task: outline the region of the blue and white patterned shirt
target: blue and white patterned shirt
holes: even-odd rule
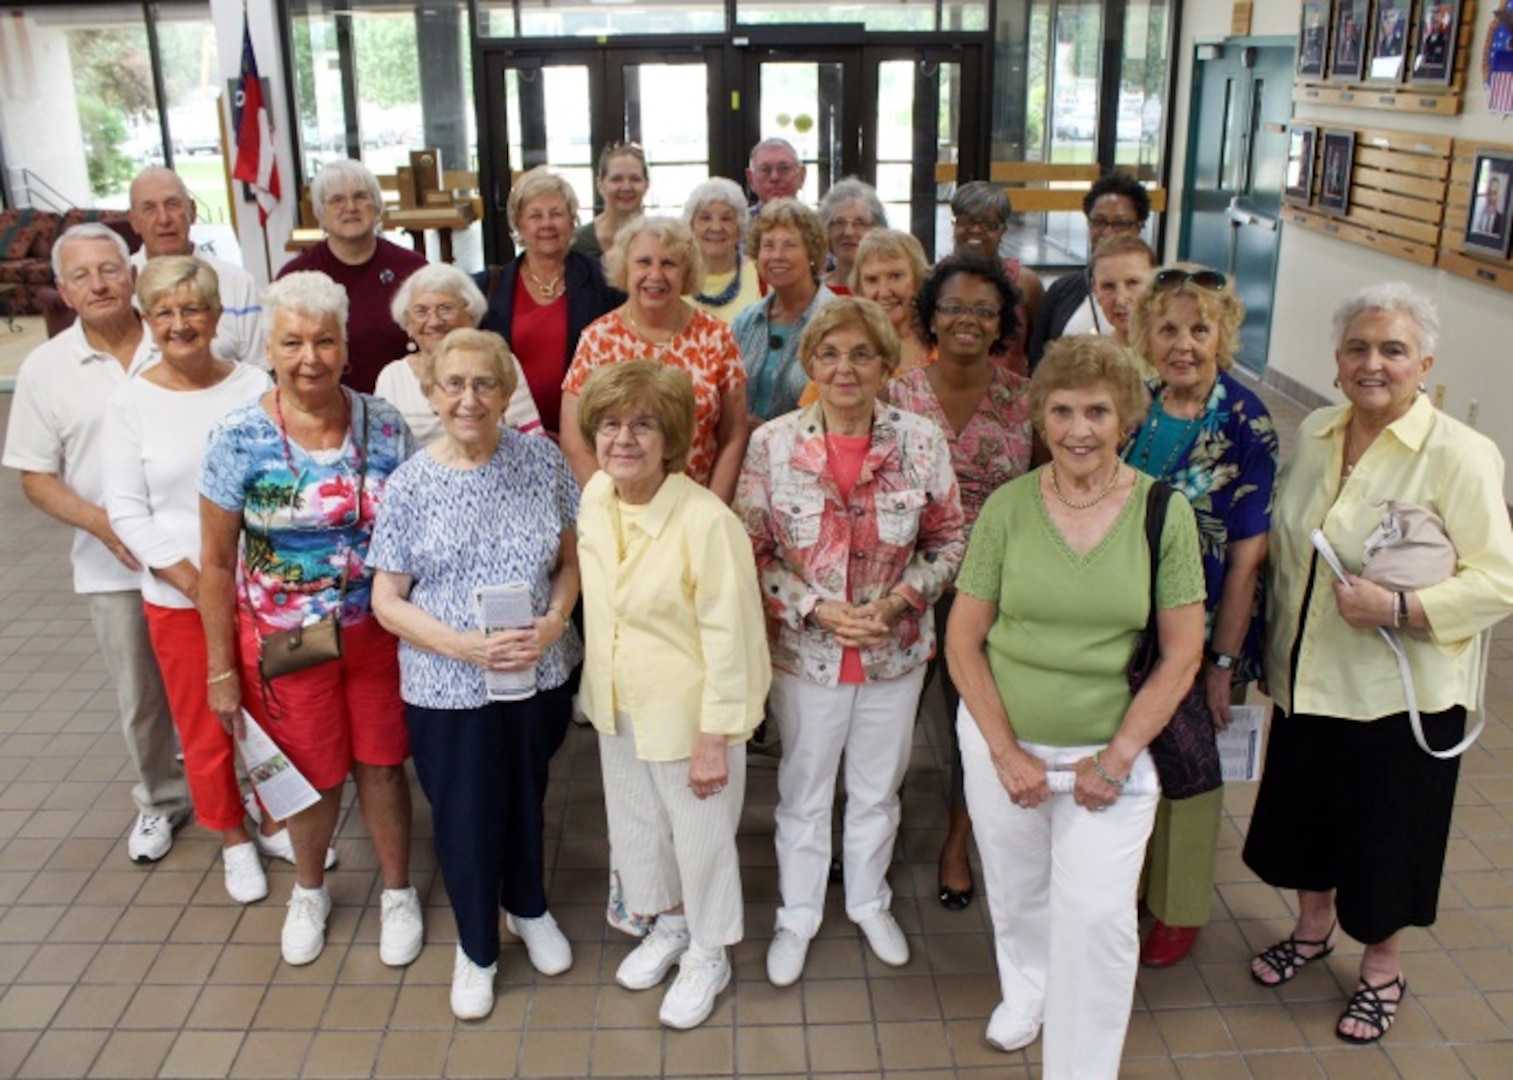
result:
[[[462,470],[443,465],[424,451],[414,456],[390,476],[369,551],[368,568],[411,576],[410,602],[447,625],[461,631],[478,628],[474,591],[481,586],[521,582],[530,585],[535,614],[546,614],[562,530],[575,527],[580,491],[556,443],[505,429],[493,458],[479,468]],[[408,704],[435,709],[480,708],[488,702],[482,668],[420,649],[400,640],[402,697]],[[537,687],[544,690],[561,686],[584,653],[576,630],[569,624],[562,638],[544,652],[537,666]]]

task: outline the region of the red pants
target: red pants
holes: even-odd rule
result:
[[[161,670],[174,723],[178,731],[184,758],[184,767],[198,823],[219,833],[242,824],[245,813],[235,769],[234,742],[208,706],[208,664],[204,630],[197,610],[169,608],[143,602],[149,635]]]

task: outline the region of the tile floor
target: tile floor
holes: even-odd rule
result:
[[[0,479],[0,993],[0,1075],[29,1077],[626,1076],[1026,1077],[1038,1073],[1037,1051],[999,1055],[981,1037],[997,991],[984,905],[948,914],[935,901],[935,857],[944,829],[941,707],[933,693],[906,785],[893,908],[911,938],[915,958],[902,970],[876,964],[834,900],[801,985],[779,992],[762,975],[777,887],[771,836],[776,773],[754,768],[741,838],[751,939],[735,950],[737,979],[703,1029],[668,1033],[655,1023],[659,994],[622,991],[611,976],[630,944],[602,921],[606,852],[595,740],[575,728],[554,764],[548,844],[552,908],[576,946],[576,966],[558,979],[534,978],[518,942],[506,945],[497,1010],[484,1023],[456,1023],[446,1001],[455,933],[429,844],[429,813],[419,804],[412,866],[427,907],[428,947],[408,971],[386,969],[376,957],[378,884],[374,854],[354,807],[343,813],[329,945],[318,963],[297,970],[279,962],[278,934],[292,871],[275,865],[270,900],[243,909],[225,898],[213,839],[195,826],[184,830],[170,856],[150,869],[128,863],[121,840],[131,818],[128,769],[85,609],[69,592],[66,531],[28,507],[11,473]],[[1384,1047],[1350,1048],[1330,1033],[1354,974],[1355,950],[1345,947],[1280,993],[1255,986],[1244,972],[1247,955],[1289,931],[1289,899],[1253,880],[1238,858],[1254,790],[1231,787],[1211,922],[1190,959],[1170,971],[1141,973],[1122,1074],[1129,1077],[1513,1077],[1513,665],[1513,633],[1503,634],[1488,694],[1494,720],[1465,760],[1438,925],[1406,935],[1411,995]],[[1289,435],[1299,411],[1277,405]]]

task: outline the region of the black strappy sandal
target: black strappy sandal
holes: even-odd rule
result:
[[[1265,949],[1253,958],[1265,964],[1278,978],[1272,982],[1266,981],[1251,968],[1250,972],[1252,979],[1260,985],[1273,988],[1285,985],[1298,975],[1307,965],[1330,955],[1334,949],[1331,939],[1338,923],[1332,925],[1325,938],[1321,940],[1305,940],[1291,936]],[[1319,948],[1318,952],[1308,955],[1299,952],[1300,948]]]
[[[1345,1042],[1358,1045],[1375,1043],[1382,1038],[1393,1025],[1400,1006],[1406,994],[1406,979],[1401,975],[1383,984],[1373,986],[1361,979],[1359,987],[1351,997],[1335,1028],[1335,1036]],[[1345,1033],[1339,1026],[1348,1020],[1354,1020],[1368,1025],[1375,1029],[1374,1034],[1363,1036]],[[1385,999],[1381,993],[1394,987],[1399,990],[1396,999]]]

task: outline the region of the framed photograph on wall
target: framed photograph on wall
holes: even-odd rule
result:
[[[1513,193],[1513,154],[1479,150],[1476,159],[1463,247],[1469,250],[1491,254],[1499,258],[1508,259],[1510,252],[1510,242],[1513,238],[1513,216],[1510,212],[1510,197]]]
[[[1335,12],[1333,43],[1328,76],[1335,80],[1357,82],[1363,79],[1365,71],[1365,59],[1370,10],[1369,0],[1338,0]]]
[[[1297,75],[1301,78],[1322,78],[1325,70],[1330,24],[1331,5],[1329,0],[1304,0],[1301,6],[1301,17],[1297,49]]]
[[[1318,129],[1311,125],[1294,125],[1289,127],[1284,196],[1288,202],[1304,206],[1311,204]]]
[[[1319,207],[1327,213],[1335,215],[1345,215],[1348,210],[1352,176],[1355,136],[1354,132],[1325,130],[1322,135],[1322,156]]]
[[[1378,0],[1372,27],[1368,76],[1371,81],[1401,83],[1407,68],[1408,43],[1413,22],[1413,0]]]
[[[1418,23],[1418,37],[1409,81],[1415,84],[1447,86],[1452,82],[1458,38],[1460,15],[1460,0],[1422,0]]]

